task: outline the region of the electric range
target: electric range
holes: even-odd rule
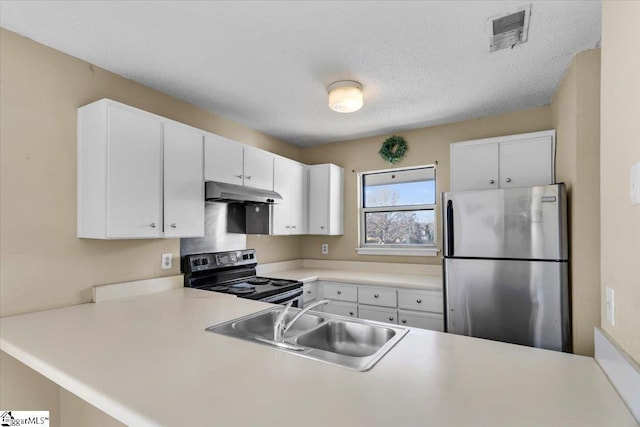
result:
[[[293,280],[276,279],[256,276],[257,258],[254,249],[232,251],[186,255],[182,260],[182,270],[184,274],[184,286],[210,291],[232,294],[244,298],[279,304],[285,304],[293,300],[293,306],[302,307],[302,282]]]

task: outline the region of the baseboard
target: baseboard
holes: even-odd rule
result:
[[[618,346],[615,342],[605,331],[598,327],[594,328],[595,348],[595,359],[608,378],[627,405],[638,422],[640,422],[640,366],[622,349]]]

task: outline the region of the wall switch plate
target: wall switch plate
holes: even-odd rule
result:
[[[631,205],[640,205],[640,162],[636,162],[631,166],[630,173],[630,187]]]
[[[327,255],[329,252],[329,248],[328,244],[324,243],[326,244],[322,244],[321,248],[321,252],[323,255]]]
[[[605,302],[606,320],[613,326],[615,326],[615,312],[614,289],[607,287],[605,289]]]
[[[170,269],[172,268],[172,254],[170,253],[163,253],[162,256],[161,265],[163,270]]]

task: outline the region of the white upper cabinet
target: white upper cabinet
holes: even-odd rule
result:
[[[162,123],[154,119],[134,112],[114,107],[108,107],[108,138],[105,162],[107,183],[106,212],[106,229],[103,233],[110,238],[156,238],[162,236]],[[90,150],[95,147],[83,146],[82,151]],[[90,145],[91,140],[85,140]],[[94,172],[88,172],[94,177]],[[88,187],[87,191],[94,191]]]
[[[243,177],[245,186],[253,187],[268,190],[273,190],[274,180],[274,156],[271,154],[265,151],[248,147],[244,147],[244,175]]]
[[[272,223],[271,232],[272,235],[293,235],[306,234],[307,214],[307,172],[305,166],[297,162],[280,157],[276,157],[274,164],[274,191],[278,192],[283,198],[281,202],[272,206],[272,215],[271,219]]]
[[[500,141],[500,163],[499,172],[501,188],[554,184],[554,144],[555,130],[553,135],[542,135],[506,140]]]
[[[451,191],[460,191],[469,190],[547,185],[555,182],[554,171],[555,129],[547,131],[470,141],[451,144]]]
[[[243,185],[243,145],[234,141],[215,135],[210,134],[205,136],[205,180],[239,185]]]
[[[182,125],[175,127],[167,119],[109,100],[101,100],[78,109],[78,237],[102,239],[125,239],[200,236],[204,235],[203,174],[203,135],[186,130]],[[167,229],[164,223],[177,225]]]
[[[344,183],[344,169],[334,164],[309,165],[309,197],[308,234],[329,235],[339,235],[343,234],[343,205]]]
[[[164,237],[191,237],[204,236],[204,181],[203,176],[204,160],[203,135],[195,132],[165,124],[164,129]]]
[[[220,136],[210,134],[205,137],[205,180],[210,181],[215,181],[269,190],[273,190],[274,156],[268,152],[258,149],[252,148]]]

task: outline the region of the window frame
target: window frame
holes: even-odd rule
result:
[[[395,168],[362,172],[357,173],[357,187],[358,195],[357,199],[358,207],[358,248],[356,248],[358,255],[384,255],[407,256],[437,256],[439,249],[437,248],[438,226],[437,168],[435,164],[421,165],[399,168]],[[433,169],[435,190],[434,199],[434,204],[408,205],[401,205],[391,208],[389,207],[364,207],[364,179],[366,175],[391,172],[398,172],[417,169]],[[433,211],[434,221],[434,230],[435,238],[433,244],[405,244],[399,245],[387,244],[383,245],[366,243],[365,217],[367,213],[376,212],[390,212],[417,211],[420,210],[429,210]]]

